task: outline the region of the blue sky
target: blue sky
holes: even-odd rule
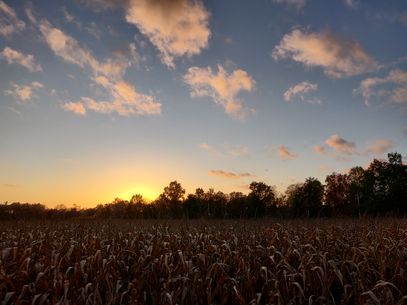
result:
[[[20,1],[0,1],[0,138],[2,145],[0,156],[0,200],[38,202],[53,206],[58,204],[90,206],[139,193],[153,200],[171,180],[178,180],[191,193],[196,187],[211,188],[228,192],[235,190],[246,192],[250,181],[260,180],[275,186],[282,192],[291,183],[300,182],[310,175],[323,181],[332,171],[343,172],[355,165],[367,166],[373,158],[385,158],[389,151],[406,152],[407,58],[407,5],[405,1],[334,1],[290,0],[244,1],[135,0]]]

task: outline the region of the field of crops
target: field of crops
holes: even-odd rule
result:
[[[50,222],[4,222],[0,224],[0,300],[2,305],[13,304],[233,304],[407,304],[407,222],[403,220],[326,220],[294,221],[197,221],[193,222],[177,221],[158,222],[148,221],[120,221],[102,222],[92,221]]]

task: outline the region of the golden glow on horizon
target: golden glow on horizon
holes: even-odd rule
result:
[[[135,195],[139,194],[148,202],[155,200],[158,197],[159,193],[151,187],[142,185],[138,185],[140,186],[133,187],[129,187],[125,188],[122,192],[119,192],[118,198],[125,200],[130,200],[134,194]]]

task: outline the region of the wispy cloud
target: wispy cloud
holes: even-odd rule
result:
[[[336,78],[351,76],[373,71],[378,68],[378,64],[366,53],[358,42],[341,38],[327,31],[326,32],[312,33],[299,29],[295,29],[290,33],[285,35],[278,45],[274,49],[271,56],[276,60],[288,58],[300,63],[308,67],[321,67],[326,75]]]
[[[11,89],[7,89],[5,92],[6,95],[8,95],[12,96],[19,101],[23,102],[27,102],[30,101],[33,96],[35,91],[44,87],[45,86],[41,83],[35,81],[30,84],[22,85],[12,82],[10,83]]]
[[[366,147],[366,152],[370,154],[379,155],[380,155],[392,149],[394,145],[393,141],[388,139],[378,139],[369,144],[367,148]]]
[[[299,9],[303,8],[306,4],[307,0],[273,0],[274,3],[283,4],[290,6],[292,6],[298,9]]]
[[[326,145],[327,145],[339,153],[352,154],[356,153],[355,148],[356,150],[356,146],[354,142],[352,142],[340,137],[336,134],[335,134],[331,136],[325,141]]]
[[[286,146],[282,145],[279,145],[278,148],[278,153],[279,157],[283,160],[292,160],[298,157],[297,156],[297,155],[289,151],[289,150]]]
[[[224,157],[228,156],[233,157],[240,157],[245,156],[249,154],[249,149],[245,146],[231,146],[228,144],[224,145],[220,148],[216,148],[204,142],[199,144],[199,147],[210,155],[216,157]]]
[[[191,89],[191,97],[200,97],[207,96],[212,98],[215,103],[221,105],[227,114],[231,115],[236,118],[243,119],[249,114],[254,112],[254,109],[246,107],[243,103],[237,96],[241,91],[246,91],[251,92],[255,87],[255,82],[251,76],[245,71],[238,69],[229,74],[221,65],[218,65],[218,72],[214,73],[210,67],[205,68],[193,67],[189,68],[187,72],[184,76],[185,83],[189,85]]]
[[[7,5],[4,1],[0,0],[0,36],[9,36],[13,34],[21,31],[25,29],[25,23],[17,17],[17,15],[13,8]]]
[[[292,86],[285,92],[283,96],[284,100],[288,102],[292,101],[295,97],[299,97],[301,101],[311,104],[321,104],[321,100],[320,99],[312,98],[308,98],[306,95],[310,93],[318,90],[318,85],[305,81],[304,81]]]
[[[315,145],[313,148],[314,152],[315,152],[321,155],[326,155],[327,151],[326,153],[326,148],[323,146],[319,145]]]
[[[63,105],[63,109],[72,111],[77,114],[83,115],[87,112],[82,111],[82,107],[86,109],[105,114],[116,113],[122,116],[139,115],[156,115],[161,113],[161,104],[155,100],[153,96],[140,93],[136,90],[134,86],[123,79],[123,76],[127,68],[131,65],[131,61],[121,57],[112,59],[110,58],[104,62],[100,62],[94,57],[90,51],[80,46],[77,40],[51,25],[47,20],[40,21],[40,29],[48,45],[55,54],[66,61],[77,65],[83,68],[90,68],[93,74],[92,81],[107,90],[113,98],[113,101],[97,101],[88,97],[82,97],[80,101],[71,102]]]
[[[230,179],[248,178],[252,178],[255,177],[251,174],[246,172],[244,173],[239,173],[229,172],[221,170],[210,170],[209,173],[210,176],[220,177]]]
[[[4,58],[7,62],[9,64],[13,64],[15,63],[20,65],[24,67],[33,72],[36,71],[42,71],[42,68],[40,64],[36,62],[33,55],[29,54],[25,54],[17,50],[13,49],[9,47],[5,47],[1,53],[0,51],[0,57]]]
[[[7,183],[3,183],[2,186],[8,188],[15,188],[18,186],[15,184]]]
[[[356,0],[343,0],[343,1],[348,7],[352,8],[356,8],[358,4],[358,1]]]
[[[199,143],[199,148],[200,148],[205,151],[211,156],[219,157],[223,154],[216,149],[207,143],[201,143],[200,145]]]
[[[388,75],[384,77],[373,77],[365,79],[361,82],[359,88],[353,92],[357,94],[361,94],[364,99],[365,104],[370,105],[371,98],[385,98],[389,100],[394,103],[402,105],[407,105],[407,72],[397,69],[390,71]],[[386,86],[390,86],[392,88],[384,87]]]

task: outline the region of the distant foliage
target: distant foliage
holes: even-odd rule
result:
[[[366,170],[359,166],[351,169],[346,173],[333,173],[327,176],[324,185],[317,179],[312,177],[307,178],[304,182],[290,185],[284,194],[278,195],[274,188],[263,182],[252,182],[249,187],[251,191],[247,195],[240,192],[234,192],[227,194],[210,188],[207,192],[201,188],[197,188],[195,193],[186,195],[185,190],[179,182],[173,180],[153,202],[147,203],[141,195],[134,195],[129,201],[116,198],[113,202],[88,209],[80,209],[76,207],[68,209],[61,205],[53,209],[49,209],[40,204],[17,203],[7,204],[0,204],[0,219],[26,219],[39,218],[62,219],[78,217],[83,218],[129,218],[134,219],[205,218],[209,219],[280,217],[301,217],[305,218],[339,216],[381,216],[392,215],[407,216],[407,165],[403,163],[401,153],[389,153],[387,161],[374,159]]]

